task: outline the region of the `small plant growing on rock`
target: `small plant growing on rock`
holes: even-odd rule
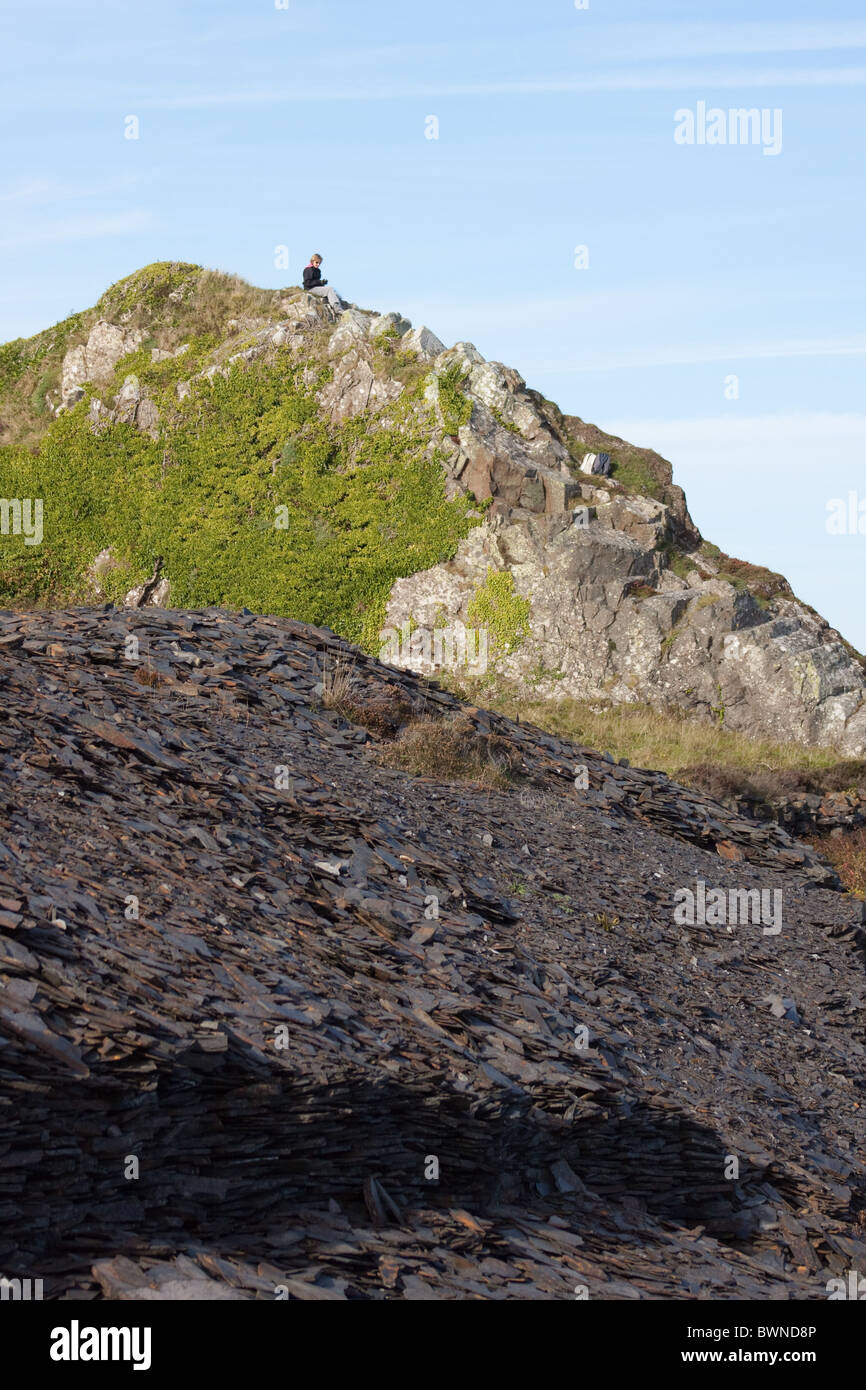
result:
[[[599,926],[606,932],[610,932],[620,924],[620,918],[615,915],[611,915],[605,912],[595,914],[595,919]]]
[[[506,655],[517,649],[529,634],[530,600],[522,598],[514,592],[514,577],[510,571],[496,571],[489,567],[486,580],[479,588],[468,606],[468,621],[478,628],[487,628],[492,650],[499,655]]]
[[[472,402],[465,394],[463,389],[467,378],[459,363],[455,363],[438,377],[439,406],[443,417],[445,433],[453,435],[457,434],[461,426],[469,422],[472,412]]]

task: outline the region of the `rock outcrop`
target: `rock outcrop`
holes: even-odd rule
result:
[[[300,363],[321,419],[334,429],[362,426],[371,442],[385,430],[425,435],[419,460],[434,460],[445,474],[446,496],[476,502],[475,527],[435,564],[414,569],[409,559],[370,601],[383,603],[387,630],[419,628],[463,633],[477,626],[478,596],[491,574],[511,576],[514,602],[526,606],[527,620],[516,640],[503,642],[489,632],[492,669],[533,695],[643,703],[689,712],[757,738],[832,746],[854,758],[866,751],[866,671],[863,659],[818,615],[798,600],[781,577],[725,557],[704,541],[664,460],[563,413],[527,385],[515,369],[485,359],[470,342],[446,349],[430,328],[413,326],[397,312],[378,314],[351,307],[341,314],[320,298],[287,290],[279,300],[279,318],[251,314],[227,320],[225,341],[202,361],[193,352],[188,373],[162,399],[141,368],[104,389],[112,373],[123,372],[122,358],[143,342],[145,329],[99,318],[63,358],[62,408],[71,408],[91,382],[97,389],[88,406],[93,432],[122,422],[170,450],[177,411],[191,407],[217,378],[279,362]],[[358,553],[369,547],[371,530],[399,532],[402,517],[358,523]],[[169,297],[174,335],[190,289],[176,286]],[[152,350],[155,371],[186,350],[186,343]],[[435,665],[407,650],[397,660],[429,674]],[[139,558],[133,578],[143,585],[146,572]],[[228,527],[245,522],[241,505]],[[234,599],[248,601],[241,578]],[[106,534],[92,552],[116,541]],[[358,442],[350,466],[365,455]]]
[[[508,570],[514,577],[516,592],[531,603],[530,632],[517,651],[502,654],[497,667],[542,695],[648,703],[699,713],[753,737],[834,746],[848,756],[860,756],[866,748],[866,690],[862,663],[823,619],[792,598],[762,607],[752,594],[712,575],[702,564],[682,578],[667,567],[664,546],[671,530],[665,506],[636,497],[613,497],[596,492],[586,509],[541,519],[497,514],[462,542],[455,560],[395,583],[387,611],[388,623],[398,629],[406,622],[435,627],[467,621],[472,600],[489,571]]]
[[[77,403],[84,395],[83,387],[87,383],[98,384],[110,378],[119,360],[136,349],[145,336],[143,330],[98,320],[90,331],[86,342],[70,348],[63,358],[60,392],[63,410]]]

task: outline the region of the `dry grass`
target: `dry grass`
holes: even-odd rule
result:
[[[162,673],[158,672],[149,662],[137,667],[133,678],[138,684],[151,688],[173,685],[173,681]]]
[[[280,317],[280,302],[283,296],[279,292],[258,289],[240,278],[215,271],[204,271],[196,278],[191,293],[183,300],[181,324],[167,329],[168,337],[178,339],[169,346],[177,346],[186,337],[213,334],[220,338],[226,336],[226,325],[230,319],[266,322]]]
[[[382,739],[394,739],[402,727],[412,720],[413,714],[412,706],[401,687],[389,684],[375,687],[373,692],[359,690],[345,710],[344,715],[357,725],[364,727]]]
[[[359,678],[356,663],[339,657],[334,664],[325,668],[322,677],[321,703],[323,707],[337,711],[344,718],[355,725],[366,728],[385,740],[393,740],[399,732],[412,718],[412,708],[402,688],[390,683],[369,687]]]
[[[866,899],[866,827],[847,834],[811,839],[812,846],[833,865],[847,890],[861,899]]]
[[[354,708],[356,697],[358,693],[358,682],[355,663],[339,657],[333,664],[325,667],[322,674],[322,686],[321,703],[324,708],[333,709],[348,718]]]
[[[173,266],[158,263],[111,287],[100,301],[100,311],[110,318],[144,330],[158,338],[160,346],[171,350],[187,339],[213,334],[220,339],[226,337],[228,320],[270,320],[278,317],[284,292],[255,287],[236,275],[179,263]]]
[[[512,785],[517,764],[517,755],[505,740],[479,734],[468,719],[459,717],[450,721],[427,717],[413,720],[402,729],[396,739],[381,746],[380,755],[382,763],[402,768],[414,774],[444,781],[469,781],[486,787],[503,789]]]
[[[866,793],[866,762],[859,760],[840,760],[829,766],[774,767],[765,763],[753,770],[705,763],[684,768],[679,775],[681,780],[704,791],[720,801],[734,796],[746,796],[752,800],[772,805],[802,795],[824,796],[835,793]]]
[[[511,718],[518,719],[595,750],[610,752],[616,758],[626,758],[637,767],[661,770],[681,780],[704,768],[724,769],[733,775],[797,773],[801,778],[829,776],[829,770],[846,767],[847,786],[855,783],[857,766],[866,774],[866,764],[842,764],[837,753],[831,748],[809,748],[799,744],[785,744],[753,739],[710,722],[642,705],[605,705],[569,699],[555,700],[528,700],[507,692],[482,693],[467,690],[460,693]]]
[[[218,717],[227,718],[239,723],[241,722],[248,726],[250,722],[250,706],[243,697],[239,698],[232,692],[221,687],[211,687],[208,692],[213,707]]]

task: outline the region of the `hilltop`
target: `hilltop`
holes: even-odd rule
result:
[[[3,535],[0,601],[13,608],[106,601],[193,607],[226,604],[327,626],[370,652],[380,652],[383,631],[406,635],[389,659],[425,672],[434,670],[414,632],[486,633],[490,660],[477,694],[504,682],[527,700],[595,700],[685,713],[753,738],[831,748],[858,759],[866,747],[866,678],[863,659],[773,572],[724,555],[700,534],[666,460],[560,411],[507,366],[485,360],[469,342],[446,348],[428,327],[413,327],[399,314],[350,309],[341,315],[298,289],[258,290],[232,277],[181,263],[159,263],[112,286],[94,308],[0,351],[0,464],[5,498],[43,499],[43,535],[35,545],[23,533]]]

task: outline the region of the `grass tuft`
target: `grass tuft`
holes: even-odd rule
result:
[[[413,720],[402,729],[396,739],[382,746],[379,755],[384,764],[405,769],[413,774],[447,782],[467,781],[491,788],[505,789],[512,785],[516,769],[514,752],[505,741],[480,735],[466,718],[459,716],[451,721],[426,717]]]

